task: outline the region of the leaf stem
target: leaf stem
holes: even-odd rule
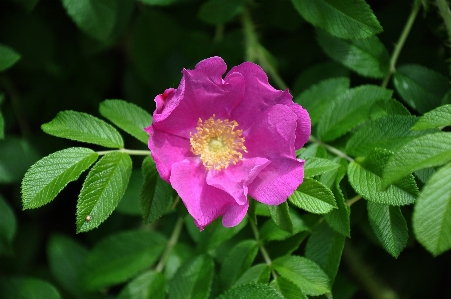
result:
[[[96,152],[99,156],[114,152],[119,152],[126,153],[130,155],[141,155],[148,156],[150,155],[150,151],[148,150],[140,150],[122,149],[118,149],[116,150],[100,151]]]
[[[275,279],[277,278],[277,274],[276,273],[272,267],[272,261],[266,249],[260,239],[259,232],[259,231],[256,225],[251,217],[248,218],[250,218],[249,221],[251,225],[252,230],[254,234],[254,236],[259,246],[260,251],[267,265],[270,267],[273,278]]]
[[[184,224],[183,218],[179,217],[175,225],[171,236],[161,257],[155,269],[156,272],[161,272],[164,268],[166,262],[173,248],[177,243],[183,227],[183,222]]]
[[[361,195],[357,195],[352,198],[346,201],[346,205],[350,207],[353,204],[362,198],[362,196]]]
[[[329,144],[324,143],[313,136],[309,136],[309,141],[323,146],[330,152],[336,155],[349,161],[349,162],[353,162],[354,160],[354,159],[350,157],[345,153],[334,147],[329,145]]]
[[[393,52],[390,61],[390,70],[380,85],[385,88],[387,85],[392,75],[395,71],[395,68],[397,60],[403,47],[410,32],[412,27],[420,8],[421,2],[420,0],[415,0],[412,10],[406,23],[401,34]]]

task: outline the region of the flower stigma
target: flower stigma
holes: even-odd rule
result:
[[[219,119],[215,119],[215,115],[212,116],[204,122],[199,118],[195,134],[191,133],[190,136],[191,152],[196,155],[200,156],[201,161],[207,170],[213,169],[218,170],[225,169],[231,164],[236,165],[239,161],[243,160],[243,156],[242,152],[248,152],[244,144],[245,139],[242,135],[243,130],[234,130],[239,124],[235,121],[223,120]]]

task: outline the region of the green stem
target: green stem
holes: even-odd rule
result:
[[[420,8],[421,1],[415,0],[412,10],[408,19],[401,34],[393,52],[390,61],[390,71],[386,76],[381,84],[382,87],[386,87],[392,75],[395,71],[395,68],[397,60],[403,47],[410,32],[412,27]]]
[[[346,205],[350,207],[353,204],[362,198],[362,196],[358,195],[356,195],[356,196],[346,201]]]
[[[266,249],[260,239],[259,232],[259,231],[256,225],[252,219],[249,219],[254,236],[259,246],[260,251],[267,265],[270,267],[273,278],[276,279],[277,277],[277,275],[272,267],[272,261]]]
[[[126,153],[130,155],[141,155],[148,156],[150,155],[150,151],[148,150],[137,150],[123,149],[119,149],[117,150],[101,151],[95,152],[99,155],[105,155],[109,153],[115,152],[119,152]]]
[[[324,147],[330,152],[336,155],[349,161],[349,162],[353,162],[354,160],[354,159],[350,157],[345,153],[341,151],[334,147],[322,142],[314,137],[315,136],[310,136],[309,139],[309,141],[320,145]]]
[[[184,224],[183,218],[179,217],[174,227],[172,234],[160,259],[155,269],[156,272],[162,272],[164,268],[166,262],[173,248],[177,243],[181,233],[183,226],[183,222]]]

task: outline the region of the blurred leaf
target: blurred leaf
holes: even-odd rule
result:
[[[285,299],[307,299],[307,296],[304,295],[298,286],[289,280],[281,276],[280,276],[271,282],[271,286],[273,287],[281,293]]]
[[[290,212],[290,218],[292,222],[293,227],[293,231],[289,232],[282,230],[279,226],[274,223],[273,219],[268,219],[263,225],[260,230],[260,239],[265,241],[284,240],[302,231],[306,231],[310,229],[309,225],[292,209]]]
[[[384,100],[377,101],[372,107],[370,111],[370,118],[373,120],[389,115],[411,115],[411,114],[407,108],[400,102],[394,99],[382,99]]]
[[[340,165],[328,159],[319,158],[313,157],[309,158],[306,158],[304,168],[304,177],[307,178],[311,178],[318,175],[337,169]]]
[[[397,258],[406,245],[408,237],[408,231],[406,222],[399,207],[376,203],[368,202],[367,204],[368,216],[370,224],[377,238],[385,250],[393,256]]]
[[[337,205],[337,209],[335,209],[328,213],[323,216],[325,220],[334,230],[343,235],[349,237],[351,236],[350,227],[350,208],[347,204],[342,192],[339,186],[339,182],[337,182],[332,185],[331,190],[335,197]]]
[[[239,232],[247,225],[248,219],[244,218],[238,225],[230,228],[224,227],[219,219],[213,222],[204,229],[200,235],[200,238],[197,247],[199,251],[204,252],[210,252],[216,248],[217,246],[233,237]]]
[[[421,136],[405,144],[390,157],[384,169],[382,185],[386,186],[395,182],[413,172],[420,169],[430,167],[443,165],[444,164],[451,160],[451,133],[447,132],[439,132],[437,133]]]
[[[382,27],[368,4],[363,0],[292,0],[295,7],[305,20],[311,23],[316,27],[319,27],[336,37],[347,39],[365,39],[383,31]]]
[[[53,200],[69,183],[78,179],[80,175],[94,163],[98,157],[97,153],[90,149],[78,147],[79,148],[70,148],[53,153],[43,158],[30,167],[23,178],[21,188],[23,209],[28,209],[37,208],[46,204]]]
[[[314,296],[322,295],[331,291],[331,283],[326,273],[314,262],[306,258],[298,256],[284,256],[273,261],[273,268],[283,277],[298,286],[304,294]]]
[[[406,103],[421,113],[424,113],[440,105],[443,97],[448,92],[451,87],[448,79],[435,71],[419,65],[411,64],[397,67],[394,76],[394,84],[396,89]]]
[[[4,119],[2,114],[0,110],[0,140],[3,140],[5,135],[3,134],[5,134],[5,130]]]
[[[331,211],[332,209],[337,208],[334,196],[331,190],[321,183],[313,179],[305,178],[303,183],[295,190],[293,194],[288,197],[289,201],[293,204],[299,208],[303,209],[312,213],[321,214],[325,214]]]
[[[61,299],[62,297],[54,286],[46,281],[39,279],[20,277],[4,277],[0,279],[0,293],[3,298],[38,299]]]
[[[418,191],[413,175],[407,175],[398,181],[384,189],[382,183],[382,174],[384,170],[384,167],[392,156],[392,152],[381,149],[376,149],[364,159],[357,159],[349,164],[348,171],[349,182],[359,195],[366,199],[366,200],[381,204],[394,205],[394,206],[410,204],[415,202]]]
[[[389,55],[387,50],[378,37],[373,36],[363,39],[341,39],[333,36],[321,30],[317,30],[317,39],[322,49],[329,57],[361,75],[366,77],[375,78],[384,78],[389,72]]]
[[[0,44],[0,72],[4,71],[14,65],[21,57],[21,55],[20,55],[11,48],[5,45]]]
[[[121,100],[106,100],[100,103],[99,110],[101,115],[123,130],[147,145],[149,136],[144,130],[144,128],[149,126],[152,122],[152,117],[149,113],[132,103]]]
[[[118,131],[109,124],[91,115],[85,113],[73,111],[63,111],[58,113],[56,117],[52,121],[42,125],[41,127],[44,132],[50,135],[62,138],[65,138],[77,141],[95,144],[106,147],[113,148],[123,148],[124,146],[122,137]]]
[[[276,206],[268,206],[269,212],[270,210],[271,217],[275,224],[283,230],[289,232],[291,235],[293,232],[293,224],[290,216],[288,202],[286,201],[281,204]]]
[[[164,271],[164,278],[168,281],[176,274],[182,264],[186,261],[195,258],[195,252],[193,247],[180,242],[175,245],[171,251],[165,264]],[[198,231],[197,227],[196,228]]]
[[[324,81],[331,78],[345,77],[349,76],[350,71],[342,65],[330,60],[328,61],[316,64],[302,71],[300,75],[296,79],[293,86],[290,90],[293,95],[298,95],[302,91],[306,89],[311,87],[313,84],[317,84],[324,80]]]
[[[140,195],[140,205],[143,215],[143,220],[146,224],[154,221],[168,211],[173,202],[172,188],[169,184],[162,180],[157,171],[155,163],[150,156],[149,156],[144,159],[142,166],[142,175],[144,179]]]
[[[124,287],[121,291],[117,297],[117,299],[164,299],[166,294],[165,289],[165,282],[164,278],[162,274],[154,271],[152,269],[141,274],[135,278]]]
[[[132,167],[132,162],[129,154],[118,152],[113,152],[107,154],[98,161],[89,172],[78,197],[76,219],[77,233],[88,231],[95,228],[108,218],[117,206],[127,187],[131,173]]]
[[[230,289],[219,297],[216,299],[254,299],[258,298],[271,299],[284,299],[284,297],[273,288],[266,284],[256,283],[251,283],[245,284],[238,285]]]
[[[198,17],[203,21],[207,23],[215,25],[222,24],[227,22],[242,12],[246,4],[247,0],[208,0],[201,5],[199,10]]]
[[[232,249],[227,255],[222,264],[219,274],[222,284],[223,289],[225,290],[231,287],[245,272],[252,264],[255,258],[259,248],[257,242],[254,240],[245,240],[236,244]]]
[[[189,260],[185,262],[170,282],[169,287],[169,299],[189,299],[193,298],[200,299],[205,299],[209,298],[214,272],[214,263],[210,256],[206,255],[198,255],[195,259]]]
[[[235,282],[235,286],[243,284],[254,283],[260,283],[267,284],[269,280],[270,274],[270,269],[268,265],[266,264],[258,264],[251,267],[244,272],[239,279]]]
[[[140,201],[140,195],[141,189],[143,182],[143,178],[140,169],[133,169],[131,175],[127,188],[115,211],[125,214],[130,215],[134,215],[141,216],[142,214],[139,201]]]
[[[383,99],[391,99],[392,91],[386,89],[375,85],[361,85],[361,86],[351,89],[329,103],[328,107],[324,112],[318,124],[318,135],[322,141],[328,141],[333,140],[341,136],[350,130],[366,121],[369,117],[369,113],[371,108],[376,101]]]
[[[436,108],[426,113],[422,116],[420,118],[411,129],[414,130],[423,130],[441,127],[442,126],[451,126],[451,105],[447,104]]]
[[[0,183],[8,184],[20,181],[29,167],[39,159],[39,157],[30,143],[26,140],[13,137],[9,137],[5,140],[0,140]]]
[[[182,0],[135,0],[141,2],[148,5],[163,6],[169,5],[177,2]]]
[[[1,218],[0,225],[0,255],[5,254],[9,255],[13,253],[12,250],[12,242],[15,236],[16,232],[16,218],[13,211],[9,205],[0,194],[0,220]]]
[[[150,267],[161,256],[166,244],[166,240],[161,234],[154,232],[139,230],[122,232],[111,235],[99,241],[89,253],[84,262],[80,272],[80,285],[87,290],[94,290],[100,288],[106,287],[124,282],[136,274],[145,269]]]
[[[451,164],[447,164],[435,172],[428,181],[423,188],[414,207],[413,220],[413,229],[417,240],[431,253],[436,256],[450,249],[451,247],[451,185],[448,180],[451,176]]]
[[[29,12],[33,10],[36,5],[39,1],[40,0],[12,0],[22,6],[25,10]]]

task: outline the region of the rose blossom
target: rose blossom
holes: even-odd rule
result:
[[[258,201],[270,205],[277,205],[283,203],[303,181],[304,171],[304,161],[295,158],[295,150],[301,148],[308,140],[311,128],[310,118],[306,110],[294,103],[288,90],[283,91],[274,89],[269,83],[265,73],[257,64],[246,62],[232,68],[223,80],[222,75],[226,72],[227,66],[221,57],[213,57],[200,61],[193,70],[183,69],[181,82],[177,89],[170,88],[155,98],[156,109],[153,115],[153,123],[145,129],[150,136],[148,145],[160,176],[176,190],[200,230],[220,216],[224,226],[231,227],[240,223],[246,214],[249,205],[248,194]]]

